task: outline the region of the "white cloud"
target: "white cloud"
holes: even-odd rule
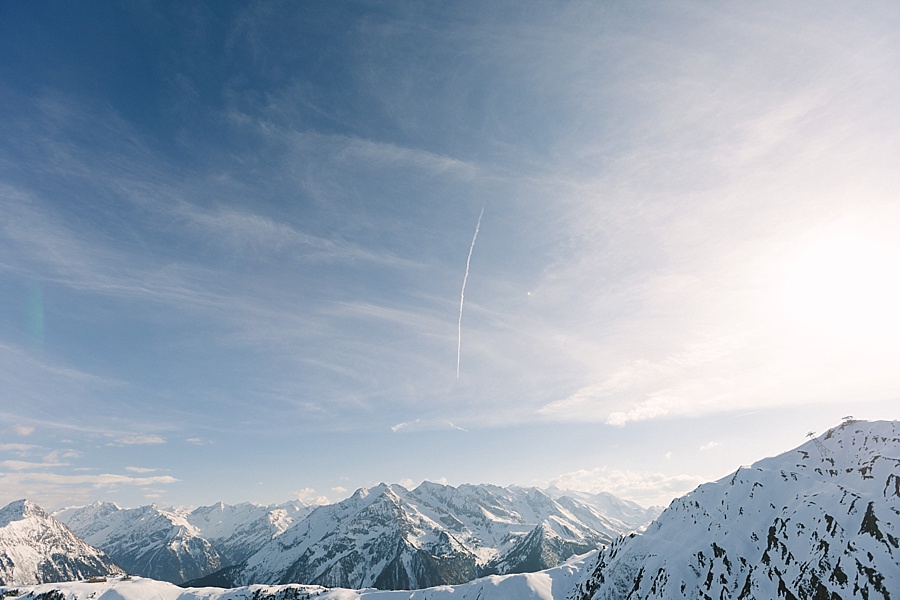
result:
[[[157,469],[151,468],[145,468],[139,467],[129,466],[124,469],[127,471],[138,473],[149,473],[157,471]]]
[[[418,429],[421,425],[421,420],[417,419],[409,422],[401,422],[391,426],[391,431],[395,432],[414,429]]]
[[[700,477],[685,474],[679,475],[669,475],[657,472],[624,470],[601,467],[593,469],[584,469],[564,474],[554,479],[550,483],[561,489],[568,489],[593,493],[605,492],[636,502],[645,506],[654,505],[667,505],[671,500],[688,492],[705,481]]]
[[[39,450],[39,446],[15,443],[0,443],[0,452],[13,452],[20,455],[24,455]]]
[[[16,471],[22,471],[35,468],[48,468],[68,465],[66,463],[52,462],[35,462],[21,461],[7,460],[0,463],[3,467]]]
[[[123,435],[118,437],[107,445],[154,445],[167,443],[166,442],[165,438],[157,435],[145,435],[136,434],[132,435]]]
[[[26,436],[30,435],[35,432],[35,427],[31,426],[19,425],[14,425],[13,429],[15,433],[21,436]]]
[[[295,492],[295,497],[299,500],[310,505],[326,505],[332,502],[327,496],[320,494],[313,488],[307,487],[308,488],[303,488]]]
[[[0,505],[22,497],[33,499],[46,509],[62,506],[70,506],[74,503],[87,503],[97,500],[98,490],[110,489],[114,492],[123,486],[137,488],[141,490],[152,489],[147,486],[170,485],[180,481],[171,476],[136,477],[108,473],[67,475],[44,472],[17,471],[13,472],[0,473]]]
[[[701,451],[707,451],[715,448],[721,445],[717,442],[715,441],[711,441],[699,447],[700,452]]]
[[[24,482],[43,483],[53,485],[89,485],[95,487],[103,487],[119,485],[127,485],[142,486],[162,484],[171,484],[180,481],[172,476],[135,477],[113,474],[81,475],[64,475],[51,473],[21,472],[17,473],[0,474],[0,487],[10,489]]]

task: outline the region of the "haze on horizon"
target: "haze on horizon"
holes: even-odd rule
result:
[[[465,2],[424,3],[154,2],[141,3],[0,2],[0,394],[0,505],[26,496],[48,509],[104,499],[127,505],[340,500],[359,486],[423,481],[533,485],[608,492],[645,505],[662,504],[704,482],[793,447],[849,416],[896,420],[900,389],[896,342],[900,334],[900,176],[896,167],[900,149],[900,6],[893,2],[839,3]]]

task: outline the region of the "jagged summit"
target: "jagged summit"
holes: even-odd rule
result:
[[[107,555],[80,540],[69,528],[52,517],[36,504],[27,500],[17,500],[0,509],[0,584],[32,584],[63,581],[122,572]]]
[[[37,505],[25,499],[21,499],[12,502],[0,509],[0,527],[4,527],[13,521],[20,520],[31,514],[37,513],[38,511],[43,512]]]
[[[276,584],[293,582],[354,588],[413,589],[434,585],[460,583],[488,573],[500,574],[542,569],[556,564],[574,554],[589,551],[649,521],[657,512],[644,512],[634,519],[606,515],[586,502],[571,498],[555,499],[536,488],[463,485],[456,487],[425,481],[411,491],[394,483],[359,489],[343,502],[314,508],[306,518],[270,542],[243,563],[190,584],[201,585],[242,585],[254,583]]]
[[[786,600],[892,599],[900,585],[900,423],[848,421],[788,452],[752,464],[677,499],[642,532],[619,537],[606,549],[571,560],[553,569],[514,575],[493,575],[456,586],[444,585],[416,592],[404,592],[404,598],[479,598],[483,600],[601,600],[740,599],[782,598]],[[253,555],[261,568],[286,567],[281,576],[306,569],[330,576],[373,577],[375,587],[417,587],[437,570],[471,565],[464,560],[486,561],[502,572],[511,563],[548,562],[562,543],[578,540],[582,530],[568,530],[577,522],[588,523],[587,513],[577,513],[578,503],[557,491],[489,486],[449,486],[431,483],[410,490],[392,484],[360,490],[342,503],[321,507],[264,546],[273,553]],[[358,591],[292,584],[255,586],[232,591],[184,590],[146,580],[125,582],[111,579],[109,583],[44,586],[22,591],[31,599],[57,588],[72,600],[86,600],[103,594],[134,600],[151,596],[167,600],[205,600],[253,596],[259,600],[282,600],[307,596],[328,599],[395,598],[398,593],[364,589]],[[504,540],[501,553],[484,542],[473,551],[471,534],[479,523],[494,533],[485,540]],[[531,525],[522,518],[546,504],[551,497],[556,512]],[[0,510],[0,514],[29,511],[27,504],[19,502]],[[215,505],[200,512],[217,522],[223,507]],[[226,574],[237,578],[247,576],[246,563]],[[372,557],[370,562],[354,563],[358,557]]]
[[[155,504],[125,510],[112,503],[96,503],[83,507],[66,509],[57,513],[58,518],[71,526],[74,531],[89,543],[105,550],[118,564],[132,573],[178,583],[208,575],[228,565],[241,562],[308,512],[309,507],[298,501],[277,506],[266,506],[244,503],[232,506],[221,503],[192,510],[162,509]]]
[[[716,482],[709,483],[674,501],[644,533],[621,539],[600,554],[592,577],[585,583],[580,598],[596,600],[698,598],[889,598],[900,586],[900,496],[897,479],[900,474],[900,423],[848,421],[791,451],[758,462]]]

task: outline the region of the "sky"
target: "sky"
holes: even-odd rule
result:
[[[645,505],[660,504],[756,460],[791,449],[850,415],[869,420],[900,418],[900,168],[900,5],[895,2],[488,1],[384,2],[101,2],[0,2],[0,505],[25,496],[48,509],[108,499],[123,506],[341,500],[359,487],[386,483],[486,483],[606,491]]]

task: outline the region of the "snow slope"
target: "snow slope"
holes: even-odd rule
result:
[[[596,600],[710,598],[758,599],[763,598],[810,599],[861,598],[900,598],[900,422],[859,422],[849,421],[790,452],[758,462],[716,482],[705,484],[671,504],[644,533],[624,537],[599,554],[598,564],[575,598]]]
[[[0,584],[30,584],[61,581],[122,572],[107,555],[83,542],[67,527],[46,513],[38,506],[28,500],[19,500],[0,509]]]
[[[314,598],[318,600],[550,600],[566,598],[583,578],[586,571],[595,560],[595,553],[572,559],[554,568],[541,572],[487,577],[456,586],[445,585],[417,591],[404,591],[332,589],[315,586],[294,584],[286,585],[255,585],[229,589],[207,587],[201,588],[181,588],[169,583],[140,578],[124,579],[117,577],[100,583],[77,582],[21,587],[15,589],[21,600],[90,600],[97,598],[104,600],[145,600],[149,598],[156,600],[306,600]]]

